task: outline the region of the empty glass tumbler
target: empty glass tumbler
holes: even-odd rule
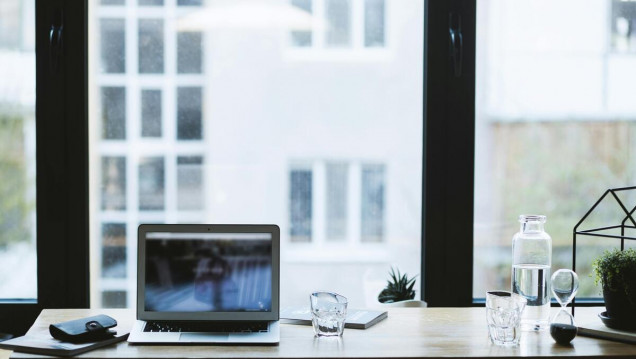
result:
[[[343,334],[347,309],[347,298],[338,294],[329,292],[315,292],[310,295],[311,314],[312,316],[312,323],[314,331],[317,336],[340,336]]]
[[[486,293],[486,300],[487,320],[490,340],[496,345],[513,346],[518,345],[521,336],[520,323],[522,314],[527,302],[525,298],[517,294],[505,291],[491,291]]]

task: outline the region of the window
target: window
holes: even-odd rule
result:
[[[126,269],[126,230],[125,223],[106,223],[102,225],[102,251],[101,255],[102,261],[102,268],[101,272],[103,278],[124,278],[127,276]]]
[[[199,87],[179,87],[177,90],[177,138],[180,140],[198,140],[202,138],[202,89]]]
[[[202,73],[202,32],[179,32],[177,35],[177,73]]]
[[[89,107],[91,156],[104,162],[89,161],[91,204],[90,224],[92,253],[91,306],[134,306],[135,230],[140,223],[276,223],[281,227],[282,293],[286,305],[306,300],[306,293],[343,269],[350,273],[330,289],[344,291],[352,302],[372,305],[392,263],[413,276],[420,273],[421,236],[423,52],[423,1],[415,0],[394,1],[390,12],[387,3],[358,0],[248,0],[244,2],[165,1],[129,0],[121,8],[92,0],[89,25],[118,16],[124,20],[116,31],[124,34],[126,73],[101,72],[102,46],[91,47],[91,93],[98,94]],[[347,62],[290,62],[286,57],[291,36],[296,36],[300,45],[337,52],[364,50]],[[108,112],[107,123],[117,123],[125,132],[104,136],[104,106],[121,103],[116,116]],[[387,61],[375,61],[372,47],[385,48],[389,34],[396,34],[396,45]],[[273,15],[266,21],[254,21],[249,13],[252,8]],[[101,43],[99,27],[88,26],[96,44]],[[333,24],[330,31],[316,19],[329,15]],[[102,88],[120,88],[102,95]],[[209,14],[234,14],[228,23],[228,17]],[[281,10],[285,16],[274,16]]]
[[[162,157],[141,158],[139,166],[139,210],[163,210],[165,205],[165,179],[164,158]]]
[[[364,39],[366,47],[380,47],[384,46],[385,40],[385,4],[384,0],[365,0],[365,17],[364,15],[365,26]]]
[[[326,46],[329,47],[346,47],[351,45],[351,4],[350,0],[325,0],[327,25]]]
[[[329,242],[347,242],[351,245],[374,242],[384,242],[385,212],[385,166],[380,164],[363,164],[356,162],[306,161],[309,164],[290,170],[290,204],[289,209],[291,237],[293,242],[310,242],[322,245]]]
[[[292,40],[292,46],[299,47],[305,47],[312,46],[312,30],[297,30],[291,32]],[[312,0],[292,0],[292,5],[305,12],[312,15]]]
[[[125,36],[124,19],[114,19],[106,18],[100,20],[100,24],[101,32],[100,36],[101,42],[100,54],[101,64],[101,72],[108,73],[125,73]]]
[[[290,32],[290,46],[297,48],[316,48],[337,50],[348,49],[381,48],[386,47],[386,5],[385,0],[291,0],[291,5],[313,17],[312,23]]]
[[[201,156],[179,156],[177,160],[177,210],[200,210],[204,209],[205,195],[203,172],[203,160]]]
[[[127,292],[125,291],[107,290],[102,292],[102,296],[101,301],[103,305],[109,308],[127,308]]]
[[[384,233],[385,191],[385,182],[384,184],[385,170],[383,165],[362,165],[362,172],[361,216],[362,214],[361,225],[362,241],[375,242],[379,242],[383,240]]]
[[[101,96],[102,108],[101,106],[103,127],[102,134],[102,138],[112,140],[120,140],[125,139],[126,135],[126,118],[125,120],[126,111],[125,88],[121,87],[105,87],[101,89]]]
[[[126,210],[126,161],[125,157],[102,157],[101,170],[102,175],[101,184],[101,206],[102,210]]]
[[[139,49],[138,53],[139,63],[139,73],[163,73],[164,69],[164,49],[163,20],[159,19],[140,19],[138,24],[139,26]]]
[[[178,7],[179,6],[201,6],[203,2],[203,0],[177,0]]]
[[[142,124],[141,133],[142,137],[162,137],[162,101],[161,90],[142,90],[141,95],[141,120]]]
[[[517,215],[532,213],[547,214],[546,230],[553,238],[552,271],[572,266],[572,229],[605,189],[633,185],[634,141],[630,134],[635,128],[636,108],[631,93],[636,74],[633,70],[636,59],[621,53],[631,51],[634,3],[627,1],[601,1],[577,10],[577,16],[564,16],[572,11],[571,3],[551,3],[551,21],[534,22],[546,12],[531,2],[518,3],[512,6],[504,1],[480,1],[477,22],[477,70],[475,170],[474,297],[483,297],[486,289],[510,287],[510,248],[512,235],[519,230]],[[600,290],[589,275],[592,261],[605,248],[618,245],[618,241],[603,239],[582,239],[577,247],[577,270],[580,280],[579,297],[599,297]]]
[[[309,170],[292,170],[290,174],[290,211],[290,240],[293,242],[307,242],[311,241],[312,235],[312,172]]]
[[[35,87],[35,54],[33,33],[24,30],[34,26],[35,15],[33,5],[26,1],[4,1],[0,6],[0,246],[0,301],[8,299],[34,299],[38,297],[36,243],[35,244],[36,208]]]
[[[632,1],[616,0],[611,0],[611,48],[613,52],[622,53],[636,53],[636,2]]]
[[[327,240],[340,241],[346,239],[347,231],[348,218],[347,214],[348,208],[348,168],[347,164],[341,163],[329,163],[327,166],[327,202],[326,206],[327,210],[327,231]]]
[[[138,0],[139,5],[142,6],[160,6],[164,5],[164,1],[162,0]]]

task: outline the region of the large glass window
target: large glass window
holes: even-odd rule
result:
[[[35,14],[34,1],[16,1],[0,1],[0,299],[37,299],[36,248],[35,244],[36,226],[35,159],[35,59],[34,26]]]
[[[575,225],[606,189],[633,185],[635,164],[636,103],[633,99],[633,85],[636,80],[636,58],[630,52],[633,35],[633,1],[590,1],[584,6],[572,1],[549,2],[550,10],[534,1],[512,2],[504,0],[478,1],[477,36],[474,255],[474,297],[484,297],[485,290],[510,287],[511,263],[511,238],[519,229],[518,214],[547,214],[546,230],[553,238],[552,270],[572,267],[572,232]],[[577,252],[577,270],[581,283],[579,297],[599,297],[600,291],[590,276],[591,262],[605,248],[619,245],[618,240],[587,238],[579,240]]]
[[[90,203],[97,203],[90,214],[92,251],[91,300],[92,306],[135,306],[136,227],[142,223],[274,223],[281,227],[281,305],[305,303],[307,294],[316,287],[336,290],[362,306],[373,305],[392,264],[412,276],[420,274],[423,122],[423,1],[319,0],[254,0],[222,2],[194,0],[130,0],[120,5],[91,0],[89,23],[92,51],[89,55],[91,80],[90,127]],[[124,37],[122,58],[127,72],[102,71],[104,35],[98,24],[114,18],[123,20],[112,32]]]

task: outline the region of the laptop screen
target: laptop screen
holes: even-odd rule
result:
[[[139,289],[138,312],[149,313],[152,319],[162,318],[162,313],[181,313],[192,319],[214,318],[214,313],[243,313],[245,319],[250,318],[250,314],[278,312],[277,296],[278,288],[277,268],[273,270],[279,255],[272,255],[279,249],[274,238],[275,232],[263,231],[253,228],[248,231],[241,231],[241,226],[213,226],[212,232],[196,225],[141,225],[140,230],[140,263]]]
[[[187,312],[210,311],[228,312],[233,311],[270,311],[272,286],[271,265],[272,238],[270,233],[169,233],[153,232],[147,234],[146,253],[145,311]]]

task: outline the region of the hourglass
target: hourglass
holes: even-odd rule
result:
[[[579,282],[577,274],[573,271],[568,269],[559,269],[551,276],[551,284],[552,292],[557,301],[561,306],[556,315],[552,318],[550,326],[550,332],[555,341],[560,344],[567,345],[577,335],[577,328],[572,315],[566,309],[568,304],[572,301],[576,294],[579,286]]]

